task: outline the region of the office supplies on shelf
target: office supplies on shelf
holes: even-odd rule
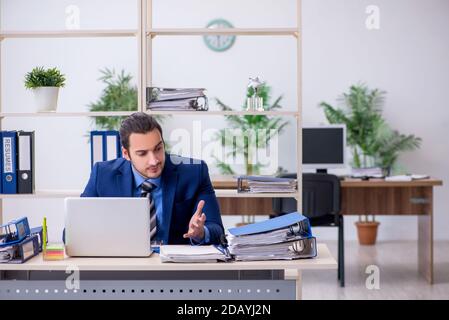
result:
[[[31,132],[19,131],[17,133],[18,154],[17,157],[18,162],[17,175],[18,183],[17,181],[18,188],[18,194],[29,194],[34,192],[34,183],[35,185],[34,176],[34,135],[35,137],[34,131]]]
[[[122,156],[120,139],[119,132],[115,130],[111,130],[101,131],[95,130],[97,131],[91,131],[90,135],[91,149],[91,168],[97,162],[107,161],[112,160],[118,158]]]
[[[237,177],[237,192],[262,193],[292,193],[296,192],[297,188],[297,180],[288,178],[282,178],[267,176],[248,176],[245,175]]]
[[[160,256],[161,262],[167,262],[190,263],[204,263],[209,262],[226,261],[231,259],[222,248],[212,245],[199,246],[185,245],[162,245],[160,248]]]
[[[17,194],[17,162],[16,164],[17,158],[16,150],[17,144],[17,138],[16,140],[17,132],[15,131],[2,131],[1,136],[3,165],[2,178],[2,193],[7,194]]]
[[[188,110],[204,111],[208,110],[208,100],[204,88],[169,88],[151,87],[147,87],[147,109],[155,110],[176,111],[190,111]]]

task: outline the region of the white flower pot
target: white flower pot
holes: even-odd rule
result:
[[[56,111],[58,97],[59,87],[39,87],[34,89],[35,101],[35,105],[38,112],[52,112]]]

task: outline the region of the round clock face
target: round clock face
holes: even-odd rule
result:
[[[234,44],[236,36],[234,35],[205,35],[203,39],[208,47],[212,50],[219,52],[225,51],[230,48]],[[225,28],[233,28],[233,25],[227,21],[223,19],[217,19],[210,22],[206,27],[212,29]]]

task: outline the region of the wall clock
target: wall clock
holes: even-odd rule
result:
[[[203,37],[205,44],[212,50],[218,52],[222,52],[227,50],[232,47],[235,41],[236,37],[235,35],[206,35]],[[208,23],[206,27],[211,29],[226,28],[233,28],[232,24],[226,20],[222,19],[215,19]]]

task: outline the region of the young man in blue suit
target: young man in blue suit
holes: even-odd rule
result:
[[[166,244],[219,244],[223,229],[218,203],[210,179],[206,162],[172,155],[165,153],[164,143],[161,126],[154,118],[144,113],[134,113],[122,122],[120,130],[123,158],[97,163],[93,167],[89,181],[81,197],[140,197],[142,192],[142,183],[146,181],[151,183],[154,187],[151,192],[156,209],[156,241]]]

